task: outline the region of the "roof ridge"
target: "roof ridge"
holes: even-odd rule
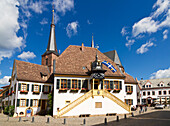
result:
[[[27,63],[40,66],[43,66],[48,67],[46,65],[42,65],[34,63],[26,62],[27,61],[16,60],[15,58],[15,61],[19,62],[17,61]]]

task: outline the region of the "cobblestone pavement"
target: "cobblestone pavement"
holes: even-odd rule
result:
[[[129,119],[123,119],[124,117],[124,115],[119,115],[120,122],[116,122],[117,116],[98,116],[94,117],[78,118],[66,118],[66,122],[65,126],[79,126],[83,125],[83,120],[86,119],[86,126],[97,125],[95,126],[100,126],[104,125],[104,121],[106,117],[109,126],[115,126],[113,125],[120,126],[133,126],[138,125],[138,126],[142,125],[143,126],[147,126],[147,125],[142,124],[144,123],[144,121],[149,124],[149,126],[159,126],[159,124],[163,124],[160,122],[163,122],[166,126],[167,122],[170,126],[170,109],[158,110],[156,110],[152,108],[148,108],[148,111],[143,113],[139,115],[139,111],[135,111],[134,113],[135,117],[131,117],[131,115],[127,115],[127,118]],[[48,115],[50,121],[49,123],[45,123],[47,122],[47,116],[34,116],[34,121],[32,124],[32,117],[22,117],[20,122],[19,123],[19,118],[16,118],[10,117],[8,122],[7,120],[8,116],[1,114],[0,115],[0,126],[41,126],[60,126],[64,125],[64,118],[60,118],[54,119],[53,117],[49,117]],[[156,124],[153,122],[157,122],[158,125],[153,125],[151,124]],[[165,126],[164,125],[160,125],[163,126]]]

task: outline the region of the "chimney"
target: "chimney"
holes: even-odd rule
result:
[[[53,63],[53,73],[55,73],[55,68],[56,60],[54,58]]]
[[[81,48],[82,51],[84,51],[84,43],[82,43]]]

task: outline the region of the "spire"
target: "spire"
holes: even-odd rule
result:
[[[46,53],[47,52],[52,52],[56,54],[57,55],[59,55],[57,50],[56,39],[55,34],[55,30],[54,17],[54,10],[52,10],[53,15],[52,13],[52,19],[50,33],[48,44]]]
[[[92,33],[92,38],[91,47],[94,48],[94,44],[93,35]]]

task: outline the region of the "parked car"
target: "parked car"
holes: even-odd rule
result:
[[[165,106],[166,105],[160,104],[156,104],[155,107],[155,109],[163,109]]]

